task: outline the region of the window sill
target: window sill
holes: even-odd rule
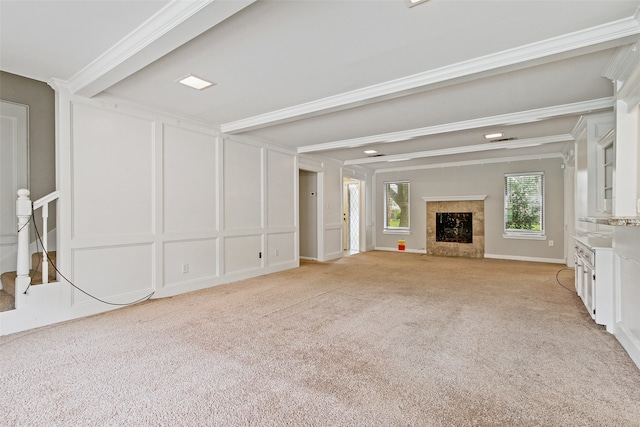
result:
[[[532,240],[545,240],[547,239],[546,235],[537,235],[517,234],[502,234],[503,238],[508,239]]]
[[[399,230],[387,229],[383,229],[383,234],[398,235],[409,235],[411,234],[410,230]]]

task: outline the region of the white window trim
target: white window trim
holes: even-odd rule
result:
[[[396,235],[410,235],[411,233],[410,229],[404,228],[384,228],[383,230],[383,234]]]
[[[502,235],[503,238],[508,239],[533,240],[547,240],[547,236],[544,234],[522,234],[515,232],[512,233],[506,233]]]

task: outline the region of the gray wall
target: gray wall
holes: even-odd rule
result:
[[[30,169],[30,181],[32,198],[36,199],[55,191],[55,131],[54,92],[52,88],[45,83],[8,73],[0,71],[0,98],[4,100],[22,104],[29,106],[29,147]]]
[[[559,260],[564,259],[563,174],[561,159],[548,159],[544,160],[524,161],[431,169],[377,173],[375,179],[376,248],[397,248],[397,239],[404,239],[407,244],[407,250],[426,250],[426,204],[421,198],[426,196],[479,195],[487,195],[485,202],[485,254],[507,257],[536,258]],[[545,172],[545,224],[547,240],[542,241],[536,240],[504,239],[503,231],[504,173]],[[383,233],[384,203],[383,182],[407,179],[411,184],[410,220],[411,234],[407,236]],[[554,246],[550,248],[548,240],[554,240]]]
[[[308,171],[300,170],[299,175],[299,252],[301,257],[317,259],[317,198],[317,173]],[[310,195],[313,192],[315,196]]]
[[[54,90],[45,83],[16,75],[0,71],[0,99],[29,106],[29,174],[31,197],[33,201],[56,190],[55,175],[55,109],[54,105],[55,97]],[[49,209],[49,229],[54,228],[56,223],[56,214],[55,209]]]

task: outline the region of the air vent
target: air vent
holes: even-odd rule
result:
[[[377,153],[379,154],[376,154],[368,156],[369,157],[377,157],[386,156],[383,154]]]
[[[495,139],[488,141],[491,143],[499,142],[503,142],[517,140],[517,137],[511,137],[507,138]]]

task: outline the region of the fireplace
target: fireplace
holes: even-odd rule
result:
[[[473,224],[472,220],[473,212],[467,212],[461,213],[459,212],[436,212],[436,242],[447,242],[464,243],[468,244],[473,243]]]
[[[428,255],[452,256],[484,258],[484,202],[486,195],[476,196],[448,196],[426,197],[421,198],[426,202],[426,251]]]

